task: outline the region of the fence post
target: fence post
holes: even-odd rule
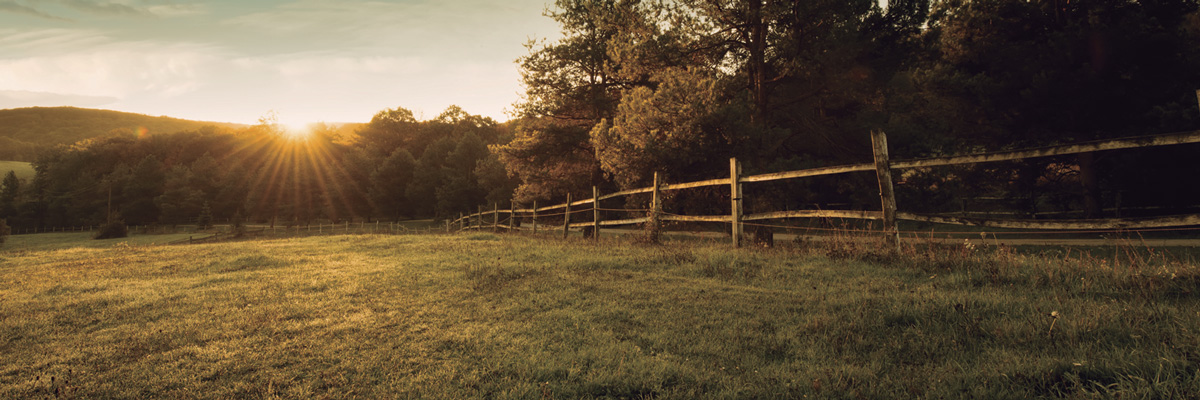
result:
[[[499,216],[498,209],[498,202],[494,202],[493,213],[493,220],[492,229],[494,233],[499,231],[498,230],[498,214]]]
[[[742,187],[739,181],[741,173],[741,166],[735,157],[730,159],[731,193],[731,201],[732,243],[734,247],[740,247],[743,230],[741,220],[743,212],[742,201]]]
[[[886,134],[881,130],[871,130],[871,140],[881,199],[883,219],[883,229],[889,245],[899,250],[899,237],[896,219],[896,200],[894,194],[887,145]]]
[[[659,239],[659,233],[661,229],[662,199],[661,201],[661,180],[659,172],[655,171],[653,177],[651,211],[649,225],[649,238],[653,243],[657,243]]]
[[[477,212],[476,216],[478,221],[478,226],[481,230],[483,223],[483,206],[478,204],[477,208]],[[476,224],[472,223],[472,228],[474,228]]]
[[[564,222],[562,235],[563,239],[567,239],[568,235],[570,220],[571,197],[569,192],[567,193],[566,202],[564,216]]]
[[[515,201],[510,200],[510,208],[509,213],[510,217],[509,219],[508,230],[510,233],[514,231],[516,226],[516,218],[517,220],[516,211],[516,206]]]
[[[533,234],[537,235],[537,210],[538,206],[536,200],[533,201],[532,224],[532,230]]]
[[[446,220],[445,223],[445,227],[447,235],[448,234],[451,232],[451,222],[450,220]]]
[[[593,240],[599,240],[600,230],[600,221],[601,219],[599,205],[599,199],[598,190],[597,186],[593,186]]]

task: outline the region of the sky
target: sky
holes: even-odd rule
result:
[[[365,122],[382,109],[405,107],[422,119],[432,119],[452,104],[468,112],[504,121],[523,90],[515,60],[528,52],[524,45],[531,39],[558,38],[560,28],[544,14],[546,0],[0,0],[0,109],[39,106],[70,106],[107,109],[198,120],[252,124],[273,112],[281,123],[295,126],[312,122]]]

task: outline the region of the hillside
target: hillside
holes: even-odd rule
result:
[[[116,133],[135,134],[143,127],[148,135],[201,129],[207,126],[236,127],[241,125],[227,123],[195,121],[166,117],[156,117],[139,114],[106,110],[76,108],[72,107],[35,107],[0,110],[0,160],[33,161],[38,149],[61,144],[69,144],[82,140]]]

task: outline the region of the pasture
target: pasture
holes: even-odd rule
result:
[[[1001,248],[932,244],[895,254],[877,252],[873,244],[826,242],[772,249],[730,249],[726,243],[685,242],[656,247],[607,238],[599,242],[478,233],[451,235],[332,235],[167,246],[149,236],[92,242],[83,234],[20,235],[0,251],[0,398],[738,398],[972,398],[1089,397],[1194,398],[1200,395],[1200,268],[1159,253],[1129,252],[1112,257],[1028,255]]]
[[[19,179],[32,180],[35,174],[35,171],[31,163],[18,161],[0,161],[0,179],[10,171],[13,171]]]

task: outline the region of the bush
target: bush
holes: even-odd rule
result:
[[[128,236],[128,228],[123,220],[115,220],[101,225],[93,239],[101,239],[122,238]]]
[[[2,245],[6,242],[7,238],[11,232],[10,233],[10,228],[7,224],[6,219],[0,219],[0,245]]]
[[[240,210],[234,214],[231,223],[231,234],[235,237],[241,237],[245,235],[245,227],[243,222],[243,218],[240,213]]]

